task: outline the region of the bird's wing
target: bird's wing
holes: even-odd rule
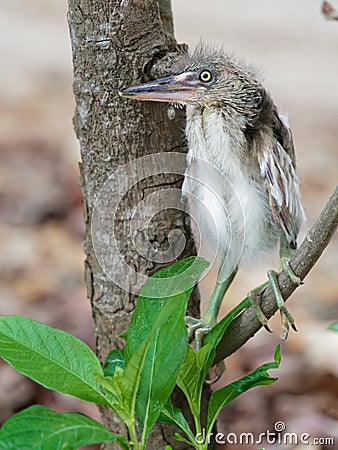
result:
[[[265,179],[267,188],[269,195],[269,202],[272,213],[277,223],[279,223],[291,248],[296,248],[297,244],[297,235],[301,226],[305,219],[304,213],[300,198],[299,180],[295,170],[295,155],[293,141],[291,132],[285,119],[276,114],[273,131],[274,135],[273,140],[259,155],[259,162],[261,174]]]

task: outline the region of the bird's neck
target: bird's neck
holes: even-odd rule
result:
[[[203,159],[217,166],[218,169],[225,173],[236,175],[236,172],[240,171],[244,160],[247,148],[247,141],[244,133],[245,127],[244,119],[237,117],[232,117],[219,108],[196,108],[188,105],[187,110],[187,117],[186,132],[188,143],[190,157]]]

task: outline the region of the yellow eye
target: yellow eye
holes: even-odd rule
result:
[[[211,71],[207,70],[202,70],[199,75],[200,82],[201,81],[205,83],[209,83],[208,82],[212,81],[213,77]]]

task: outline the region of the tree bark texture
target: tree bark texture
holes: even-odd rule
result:
[[[135,306],[136,296],[113,283],[103,270],[93,248],[92,229],[95,201],[99,197],[104,203],[122,194],[117,189],[111,191],[102,189],[105,183],[118,168],[145,155],[156,153],[184,152],[184,111],[178,111],[174,114],[168,114],[168,106],[152,103],[141,103],[121,99],[117,93],[120,89],[145,81],[154,76],[153,67],[157,67],[157,75],[166,69],[161,67],[161,62],[166,55],[177,52],[179,48],[174,39],[170,1],[140,0],[121,1],[103,0],[68,0],[69,6],[68,18],[73,55],[74,77],[73,87],[76,100],[74,127],[81,147],[80,182],[82,188],[86,229],[84,249],[86,255],[85,276],[88,294],[92,304],[98,356],[103,361],[112,348],[120,348],[122,343],[117,336],[126,330]],[[100,225],[104,230],[114,226],[114,239],[125,262],[138,273],[149,275],[162,265],[139,254],[131,241],[136,237],[149,241],[153,247],[164,252],[168,247],[168,234],[171,229],[179,230],[185,235],[186,244],[178,259],[195,253],[195,248],[184,213],[179,210],[169,209],[153,216],[145,236],[140,229],[139,236],[130,236],[130,223],[134,209],[146,196],[159,189],[180,188],[183,176],[179,174],[157,174],[157,169],[149,171],[155,174],[130,186],[127,194],[123,195],[115,217],[100,217]],[[173,433],[171,427],[163,426],[155,428],[149,443],[149,449],[163,449]],[[103,418],[106,425],[116,433],[126,433],[126,429],[119,419],[108,411],[102,410]],[[194,294],[191,304],[189,314],[197,316],[199,312],[198,292]],[[109,273],[120,272],[119,260],[110,260]],[[175,442],[174,449],[187,448],[186,445]],[[105,448],[111,449],[119,448],[114,444],[107,444]],[[181,403],[180,394],[176,392],[177,402]]]

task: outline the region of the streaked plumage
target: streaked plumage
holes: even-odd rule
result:
[[[218,51],[212,52],[199,48],[190,58],[185,57],[175,68],[179,73],[212,69],[216,79],[215,83],[192,99],[187,100],[187,118],[186,133],[188,141],[190,166],[187,170],[188,174],[194,171],[194,156],[207,160],[227,176],[241,200],[248,234],[242,257],[246,259],[255,257],[258,251],[275,246],[282,232],[292,248],[296,248],[297,235],[304,220],[304,212],[300,201],[299,182],[295,169],[295,156],[291,133],[287,121],[279,113],[271,98],[262,85],[252,68]],[[226,222],[220,213],[220,231]],[[220,186],[218,192],[223,197],[227,195]],[[220,234],[226,239],[226,233]],[[231,222],[236,223],[235,216]]]
[[[296,172],[295,155],[291,132],[287,121],[278,111],[269,94],[262,85],[257,74],[253,68],[220,50],[213,50],[201,46],[190,56],[184,55],[173,63],[173,72],[170,77],[123,90],[122,95],[143,100],[164,101],[186,106],[186,134],[188,142],[188,162],[183,191],[189,199],[191,215],[195,216],[202,235],[213,244],[217,241],[216,230],[219,236],[221,255],[226,257],[219,283],[235,271],[240,261],[253,259],[260,252],[277,245],[280,240],[282,250],[291,251],[296,248],[299,230],[305,219],[300,197],[299,182]],[[198,198],[204,201],[214,217],[216,228],[201,209]],[[216,171],[207,165],[202,161],[207,161]],[[222,201],[217,202],[217,195]],[[225,211],[222,202],[226,205]]]

